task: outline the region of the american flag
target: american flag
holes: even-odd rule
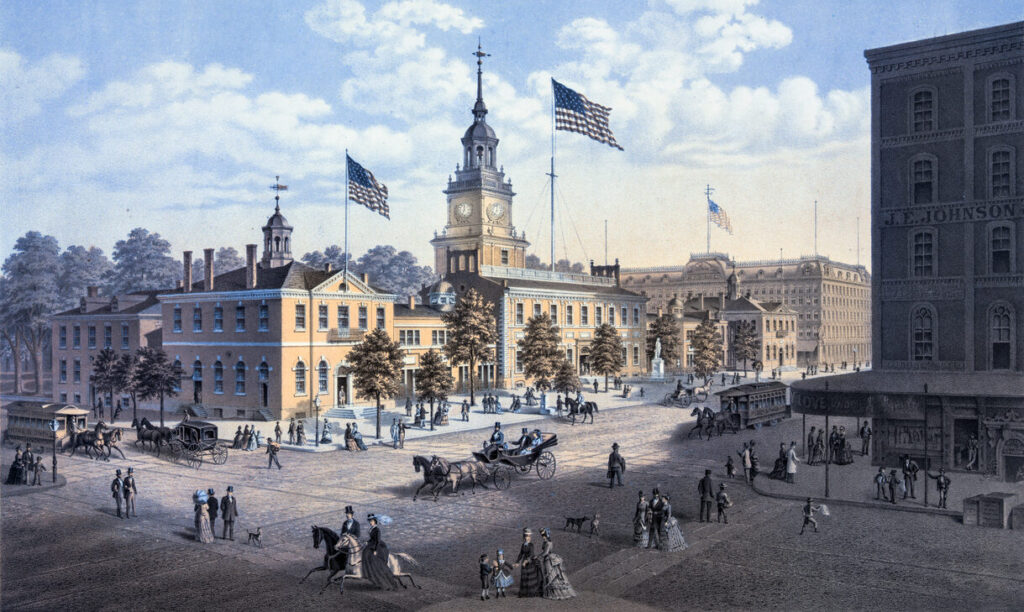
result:
[[[609,125],[609,115],[611,108],[589,101],[586,97],[552,79],[555,103],[555,126],[557,130],[577,132],[621,150],[624,149],[616,142]]]
[[[732,227],[730,221],[726,212],[714,202],[708,200],[710,220],[729,233],[732,234]]]
[[[388,191],[385,185],[377,181],[372,173],[364,168],[350,157],[346,155],[348,172],[348,195],[349,199],[366,207],[390,219],[390,210],[387,202]]]

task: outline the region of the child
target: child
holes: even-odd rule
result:
[[[717,508],[717,521],[728,524],[727,516],[725,511],[733,505],[726,492],[726,487],[725,483],[720,483],[719,487],[719,491],[716,496]]]
[[[481,595],[481,600],[490,599],[489,595],[489,591],[491,579],[491,575],[494,570],[492,566],[488,561],[488,556],[486,553],[481,555],[480,560],[480,577],[482,590]]]
[[[36,455],[35,462],[31,468],[33,472],[33,480],[32,484],[36,486],[41,486],[41,480],[40,473],[47,471],[46,467],[42,464],[43,458],[41,455]]]
[[[496,598],[501,597],[506,598],[506,589],[513,584],[513,566],[504,560],[503,549],[498,549],[496,558],[492,565],[493,581],[496,591]]]
[[[726,469],[727,475],[730,479],[734,478],[735,474],[735,467],[733,463],[733,460],[731,456],[729,456],[726,463],[725,467]]]

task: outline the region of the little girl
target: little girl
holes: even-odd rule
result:
[[[513,566],[505,560],[503,550],[498,548],[496,559],[493,561],[492,578],[496,591],[496,597],[506,597],[506,589],[513,584]]]
[[[731,480],[735,475],[735,467],[733,463],[733,460],[731,456],[729,456],[726,463],[725,467],[726,469],[727,475]]]

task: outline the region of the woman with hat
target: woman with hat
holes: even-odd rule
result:
[[[638,501],[633,521],[633,538],[634,546],[641,547],[646,547],[648,538],[647,530],[649,523],[649,505],[645,498],[644,492],[640,491],[638,497]]]
[[[575,598],[577,594],[564,574],[562,557],[552,552],[552,544],[549,528],[541,529],[542,545],[540,560],[542,564],[543,590],[543,597],[547,599],[561,600]]]
[[[212,543],[214,539],[213,533],[211,528],[207,504],[208,498],[206,491],[199,489],[193,495],[195,518],[196,540],[205,543]]]
[[[398,587],[399,583],[392,573],[388,563],[390,554],[387,546],[381,538],[381,532],[378,517],[371,512],[367,517],[370,527],[369,538],[361,553],[363,574],[369,580],[379,588],[390,590]]]
[[[520,551],[513,566],[521,566],[519,597],[538,597],[542,595],[542,574],[539,560],[535,554],[532,539],[532,531],[526,527],[523,531],[523,541]]]
[[[661,497],[663,501],[662,512],[663,519],[662,526],[661,540],[664,550],[669,552],[673,552],[685,549],[687,545],[679,527],[677,519],[672,514],[672,508],[670,502],[670,496],[662,493]]]
[[[503,550],[498,548],[496,557],[493,563],[493,568],[492,579],[496,592],[496,597],[506,597],[506,589],[512,585],[514,581],[513,576],[513,566],[505,560]]]

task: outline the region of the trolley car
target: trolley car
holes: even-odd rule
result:
[[[4,434],[4,439],[21,440],[32,442],[40,442],[49,445],[54,442],[54,434],[49,425],[52,420],[56,419],[58,423],[56,434],[58,449],[62,449],[70,440],[70,430],[83,431],[88,427],[88,411],[71,404],[16,401],[5,406],[7,417],[7,424]]]
[[[775,425],[783,419],[792,417],[792,412],[789,397],[789,387],[784,383],[776,381],[738,385],[716,393],[720,400],[723,411],[733,409],[739,421],[739,427],[759,429],[765,424]]]

